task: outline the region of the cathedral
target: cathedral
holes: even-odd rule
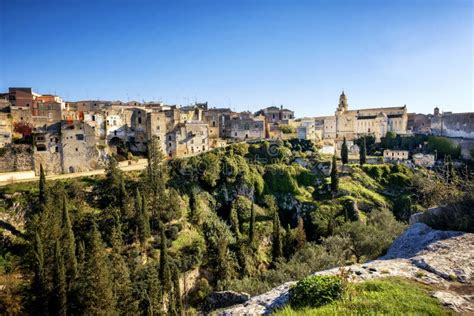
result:
[[[349,141],[364,135],[373,135],[377,142],[390,131],[400,134],[405,134],[407,131],[407,124],[408,118],[406,105],[401,107],[393,107],[377,108],[354,110],[349,110],[347,98],[343,90],[340,96],[338,106],[334,116],[329,116],[324,119],[323,134],[323,139],[332,139],[336,141],[341,141],[344,137]]]

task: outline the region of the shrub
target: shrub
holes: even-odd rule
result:
[[[317,307],[322,306],[333,301],[341,296],[343,292],[343,283],[341,278],[337,276],[310,276],[300,281],[289,290],[289,300],[291,307],[295,308],[312,307]]]

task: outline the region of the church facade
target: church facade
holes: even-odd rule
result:
[[[340,141],[345,137],[348,141],[353,140],[365,135],[373,135],[377,142],[389,132],[394,132],[398,134],[405,134],[407,130],[408,115],[406,105],[401,107],[393,107],[377,108],[354,110],[349,110],[347,99],[344,90],[340,96],[338,106],[334,116],[329,116],[324,118],[323,135],[323,139],[331,139],[336,141]]]

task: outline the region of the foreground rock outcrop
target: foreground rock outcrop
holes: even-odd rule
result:
[[[474,273],[474,234],[452,231],[442,231],[434,230],[422,223],[415,223],[408,228],[392,245],[385,256],[373,261],[362,264],[357,264],[345,267],[350,274],[349,278],[354,282],[390,276],[394,276],[414,279],[427,284],[433,284],[437,290],[431,294],[442,302],[441,303],[456,312],[469,314],[474,313],[474,287],[472,280]],[[271,313],[274,309],[284,306],[288,301],[288,290],[296,282],[287,282],[266,293],[251,298],[244,303],[219,312],[220,315],[251,315]],[[340,268],[335,268],[328,270],[317,272],[316,275],[340,274]]]

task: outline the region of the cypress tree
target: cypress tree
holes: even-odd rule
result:
[[[285,232],[283,244],[283,252],[286,259],[289,260],[294,252],[294,241],[292,231],[289,224],[288,224],[286,229]]]
[[[143,291],[145,292],[143,292],[140,304],[140,314],[144,316],[153,316],[153,309],[150,298],[146,290]]]
[[[295,236],[296,250],[298,250],[302,248],[306,242],[307,239],[304,227],[304,223],[302,217],[298,217],[298,224],[296,229]]]
[[[362,137],[362,141],[361,143],[359,155],[360,157],[360,166],[361,166],[366,163],[366,156],[367,152],[366,145],[366,141],[365,137]]]
[[[71,289],[73,280],[77,277],[77,264],[76,251],[75,238],[70,219],[69,214],[67,207],[67,201],[66,196],[67,195],[63,194],[62,209],[62,219],[63,243],[64,259],[64,263],[67,268],[66,274],[67,278],[68,289]]]
[[[53,285],[52,294],[51,309],[50,311],[52,315],[60,315],[65,316],[67,313],[67,293],[66,274],[63,260],[60,249],[59,242],[56,242],[55,249],[55,260],[53,272]]]
[[[248,235],[249,240],[248,241],[251,246],[254,244],[255,232],[255,222],[256,218],[255,209],[254,203],[252,203],[251,210],[250,222],[249,227],[249,237]]]
[[[341,160],[343,165],[348,163],[348,147],[346,142],[346,138],[344,136],[343,141],[343,143],[341,149]]]
[[[46,202],[47,198],[46,193],[46,181],[44,169],[42,165],[43,164],[40,164],[40,168],[39,185],[39,202],[42,207]]]
[[[141,204],[140,202],[141,209],[139,215],[139,238],[142,245],[145,245],[147,240],[150,236],[150,223],[146,202],[145,198],[142,194],[141,199]]]
[[[121,253],[123,249],[122,233],[119,225],[115,225],[112,231],[112,235],[111,239],[112,249],[110,256],[111,274],[113,285],[113,292],[115,300],[117,303],[117,313],[125,315],[137,314],[137,303],[133,297],[133,289],[130,277],[129,269]]]
[[[280,229],[280,222],[279,218],[278,213],[277,211],[274,212],[273,225],[273,231],[272,238],[273,236],[272,249],[272,259],[274,265],[282,256],[283,251],[282,250],[282,243]]]
[[[33,312],[39,315],[46,315],[48,312],[48,302],[46,298],[47,290],[47,285],[45,272],[44,259],[44,254],[42,242],[38,233],[36,231],[34,242],[34,276],[31,288],[33,296],[32,312]]]
[[[112,286],[112,282],[109,268],[110,264],[105,251],[101,237],[96,224],[94,223],[90,240],[83,274],[82,287],[82,292],[80,296],[84,305],[84,314],[94,315],[101,314],[114,314],[116,304],[113,293]]]
[[[173,281],[173,285],[174,299],[175,303],[174,304],[176,312],[177,315],[181,315],[183,310],[182,298],[181,297],[180,284],[179,282],[180,276],[178,267],[174,264],[172,274]]]
[[[337,164],[336,157],[337,156],[333,155],[331,173],[331,191],[334,193],[338,191],[339,187],[339,182],[337,168]]]
[[[232,207],[230,211],[230,219],[232,230],[234,233],[237,240],[240,239],[239,221],[236,209],[234,208],[236,207]]]
[[[161,225],[161,233],[160,256],[159,277],[160,281],[162,290],[162,296],[165,297],[164,293],[168,293],[170,290],[172,285],[171,282],[171,273],[169,264],[169,260],[167,252],[167,240],[164,227]]]

